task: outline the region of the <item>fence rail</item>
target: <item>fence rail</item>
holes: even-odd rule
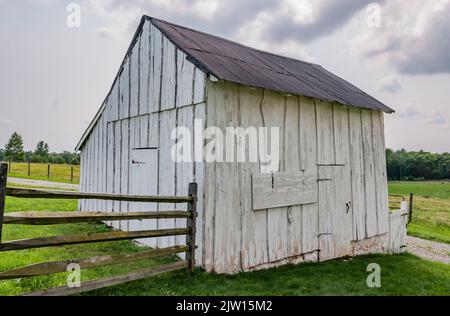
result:
[[[68,245],[159,237],[186,235],[186,245],[151,250],[138,253],[104,256],[49,262],[38,263],[0,273],[0,280],[52,274],[64,272],[69,264],[74,263],[78,264],[81,269],[87,269],[136,261],[182,253],[186,253],[186,260],[174,263],[146,269],[108,278],[83,282],[79,288],[59,287],[26,294],[31,296],[42,295],[69,295],[84,292],[141,279],[171,271],[186,269],[188,273],[193,273],[195,266],[195,240],[197,212],[196,208],[197,198],[197,183],[189,183],[188,196],[143,196],[97,193],[11,188],[6,188],[7,176],[7,164],[0,164],[0,252],[49,247],[56,247]],[[6,196],[21,198],[56,199],[88,199],[139,202],[166,203],[187,203],[188,211],[140,212],[118,213],[104,212],[85,212],[81,213],[63,212],[24,212],[4,214]],[[123,231],[33,238],[21,240],[2,242],[2,233],[3,225],[55,225],[71,223],[87,223],[107,221],[166,219],[169,218],[180,218],[187,219],[186,228],[178,228],[158,230],[147,230],[127,232]]]

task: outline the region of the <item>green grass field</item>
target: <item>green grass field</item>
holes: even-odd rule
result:
[[[436,241],[450,243],[450,182],[391,182],[389,185],[389,194],[398,194],[407,196],[411,193],[414,193],[413,214],[412,222],[408,228],[409,235]]]
[[[8,175],[10,177],[23,178],[37,180],[49,180],[49,181],[67,183],[79,183],[80,173],[80,166],[74,166],[74,178],[73,182],[71,180],[71,165],[60,164],[50,164],[50,179],[48,177],[48,164],[32,163],[30,167],[30,176],[28,176],[28,163],[19,163],[11,162],[10,165],[10,171]]]
[[[313,263],[229,276],[207,274],[199,269],[190,279],[184,271],[176,272],[92,292],[84,295],[194,295],[344,295],[450,295],[450,266],[429,262],[410,255],[406,254],[401,256],[373,255],[360,257],[345,261],[339,260],[323,263]],[[126,253],[146,250],[128,241],[91,244],[0,253],[0,271],[44,261],[90,257],[96,255]],[[66,234],[98,232],[109,230],[104,225],[74,224],[51,226],[27,226],[5,225],[4,230],[4,241],[41,236],[52,236]],[[55,286],[64,285],[67,275],[62,273],[58,275],[0,281],[0,295],[15,295],[39,289]],[[7,197],[6,212],[33,210],[62,211],[76,211],[76,201],[56,200],[28,200]],[[88,270],[83,270],[82,280],[106,277],[176,260],[171,257]],[[367,288],[366,281],[369,274],[366,270],[369,263],[377,263],[381,266],[382,288]]]

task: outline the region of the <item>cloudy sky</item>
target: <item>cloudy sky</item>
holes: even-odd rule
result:
[[[317,63],[354,84],[396,110],[396,114],[387,116],[386,125],[387,145],[392,148],[421,149],[437,152],[450,151],[450,0],[381,0],[377,2],[364,0],[95,0],[68,1],[63,0],[0,0],[0,147],[3,147],[11,133],[16,130],[23,135],[26,149],[33,149],[40,139],[46,140],[53,151],[72,150],[105,98],[142,14],[149,15],[235,40],[254,47]],[[68,27],[68,6],[73,2],[81,7],[81,27]]]

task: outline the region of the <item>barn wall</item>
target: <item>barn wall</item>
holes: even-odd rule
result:
[[[280,174],[295,174],[317,178],[318,198],[317,203],[253,211],[252,206],[252,176],[259,174],[261,170],[260,161],[253,163],[205,163],[205,216],[203,241],[204,245],[203,254],[206,270],[221,273],[227,273],[292,262],[326,260],[351,254],[353,242],[387,234],[388,221],[386,168],[385,163],[383,113],[351,108],[327,102],[317,101],[302,97],[288,96],[261,89],[253,89],[228,82],[208,83],[207,126],[216,126],[224,130],[228,127],[280,127]]]
[[[205,74],[188,61],[185,54],[179,50],[152,25],[146,20],[143,28],[124,63],[104,105],[104,110],[83,146],[81,153],[81,191],[132,194],[139,194],[142,188],[132,186],[131,159],[133,148],[154,148],[158,151],[157,182],[157,194],[166,195],[186,195],[188,191],[188,184],[194,180],[199,184],[198,223],[198,263],[201,264],[202,253],[203,205],[203,163],[174,163],[171,157],[172,141],[170,137],[173,129],[178,126],[184,126],[192,129],[195,118],[205,119],[206,108]],[[120,212],[154,210],[172,210],[176,208],[185,209],[185,205],[162,204],[158,206],[141,203],[86,201],[79,202],[79,210]],[[107,223],[117,229],[131,230],[182,227],[186,226],[186,220],[159,220],[142,223],[127,221]],[[185,243],[185,237],[166,237],[155,240],[144,240],[146,245],[162,247]]]

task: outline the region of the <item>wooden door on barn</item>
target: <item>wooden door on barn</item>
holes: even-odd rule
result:
[[[145,148],[141,149],[134,149],[131,151],[130,168],[130,178],[131,182],[130,189],[130,193],[134,195],[157,195],[158,182],[158,178],[157,174],[158,170],[158,150],[153,148]],[[130,231],[157,229],[157,220],[142,220],[140,221],[130,221],[128,226]],[[129,203],[128,211],[157,211],[157,203]],[[151,247],[155,247],[157,242],[155,238],[141,239],[140,242]]]
[[[319,237],[320,261],[324,261],[345,256],[351,254],[352,228],[352,211],[351,202],[350,171],[348,166],[343,165],[341,166],[319,166]]]

